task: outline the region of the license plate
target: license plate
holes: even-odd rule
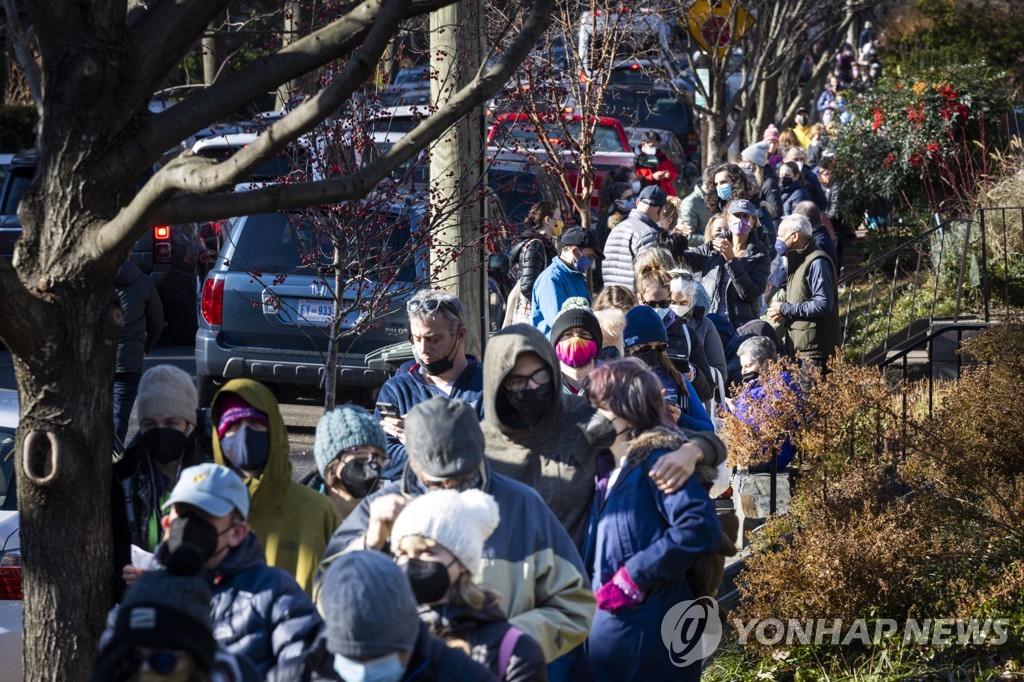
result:
[[[299,299],[296,308],[299,319],[308,323],[319,324],[330,324],[334,316],[334,307],[333,302],[313,299]]]

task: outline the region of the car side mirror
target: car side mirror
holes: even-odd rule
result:
[[[503,279],[509,274],[511,267],[511,261],[508,255],[502,254],[491,254],[488,259],[488,273],[491,278],[498,279]]]

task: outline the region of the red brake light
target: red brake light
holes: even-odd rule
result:
[[[204,319],[208,324],[218,326],[222,324],[223,313],[224,279],[207,279],[204,283],[201,301],[201,312]]]
[[[638,70],[640,69],[640,65],[636,63],[632,64],[631,64],[629,68],[632,70]]]
[[[159,241],[165,241],[170,239],[170,227],[165,225],[154,226],[154,240]]]
[[[21,558],[20,552],[9,552],[0,559],[0,600],[23,600]]]

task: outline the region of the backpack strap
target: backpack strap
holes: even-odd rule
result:
[[[519,639],[524,634],[520,630],[511,625],[504,635],[499,646],[498,657],[498,669],[502,679],[504,679],[515,647]]]

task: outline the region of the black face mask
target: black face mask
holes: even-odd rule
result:
[[[440,563],[411,558],[406,562],[399,565],[409,580],[418,604],[432,604],[445,598],[451,586],[451,582],[448,572],[448,566]]]
[[[431,362],[421,361],[424,371],[431,376],[439,376],[451,370],[454,366],[454,357],[459,341],[456,333],[456,338],[449,353],[445,358]]]
[[[751,372],[746,372],[742,373],[742,381],[744,384],[749,383],[758,379],[759,377],[759,371],[753,371]]]
[[[148,430],[142,434],[142,443],[146,451],[158,462],[166,465],[182,457],[188,438],[186,434],[174,428],[159,427]]]
[[[781,184],[783,188],[787,188],[794,184],[795,180],[789,177],[781,178]]]
[[[207,521],[197,516],[176,517],[171,523],[166,543],[168,554],[164,563],[168,570],[177,575],[193,575],[217,552],[218,534],[215,527]]]
[[[631,356],[640,360],[646,365],[651,368],[657,368],[661,366],[660,359],[660,353],[655,350],[650,350],[643,353],[636,353]]]
[[[338,475],[339,482],[349,494],[356,498],[364,498],[376,489],[380,479],[381,473],[380,465],[374,460],[367,461],[353,460],[344,465]]]
[[[594,448],[599,450],[608,449],[614,444],[618,434],[612,421],[599,412],[595,412],[587,424],[580,424],[579,427],[588,443]]]
[[[244,425],[235,433],[224,437],[221,443],[223,452],[226,459],[237,468],[243,471],[252,472],[261,470],[269,459],[269,432],[252,430],[249,425]]]
[[[525,389],[515,392],[506,390],[505,394],[510,405],[527,423],[536,423],[551,409],[554,381],[550,381],[532,389]]]

